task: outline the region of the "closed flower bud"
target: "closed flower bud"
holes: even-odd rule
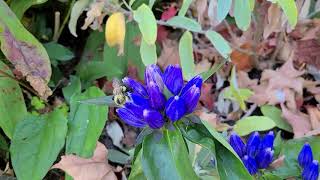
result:
[[[252,133],[248,140],[247,145],[247,155],[253,158],[255,158],[255,157],[257,154],[259,150],[260,144],[260,136],[258,132],[253,132],[255,133]]]
[[[129,88],[133,90],[133,92],[138,94],[144,97],[147,97],[148,95],[146,90],[143,85],[135,80],[128,77],[126,77],[122,79],[122,82]]]
[[[181,95],[182,95],[190,88],[194,85],[196,85],[196,87],[197,87],[201,90],[202,83],[203,81],[201,76],[199,75],[198,75],[194,77],[190,80],[188,82],[183,88],[181,91]]]
[[[147,125],[145,121],[139,117],[134,113],[130,110],[124,107],[125,108],[118,108],[116,111],[118,115],[123,121],[129,125],[136,127],[145,127]]]
[[[241,138],[235,133],[234,132],[230,135],[229,142],[230,144],[237,154],[241,157],[243,157],[244,156],[246,152],[245,153],[246,148],[245,150],[245,145]]]
[[[126,29],[125,28],[125,18],[123,14],[124,13],[118,12],[113,14],[108,18],[105,29],[105,36],[107,44],[111,47],[118,45],[119,49],[118,51],[118,55],[122,55],[124,50],[124,42]]]
[[[164,120],[162,115],[158,111],[147,109],[146,108],[143,112],[144,119],[148,124],[150,127],[151,128],[156,129],[161,128],[164,124]]]
[[[269,148],[273,149],[274,138],[274,134],[273,131],[270,131],[269,133],[265,135],[261,142],[261,149],[264,149]]]
[[[174,122],[182,118],[186,111],[185,104],[183,100],[178,96],[174,96],[170,98],[169,99],[166,104],[165,111],[166,114],[169,119],[173,122]]]
[[[181,67],[180,69],[179,65],[169,65],[166,69],[164,73],[164,77],[163,79],[165,84],[169,91],[175,95],[177,95],[180,93],[181,89],[182,88],[184,84],[182,72]]]
[[[273,159],[273,156],[274,152],[271,148],[268,148],[260,150],[258,154],[255,158],[259,168],[264,169],[268,167],[271,163]]]
[[[312,149],[311,148],[309,144],[307,143],[305,143],[298,156],[298,162],[300,166],[304,168],[305,167],[311,163],[313,159]]]
[[[151,108],[150,107],[148,103],[148,100],[144,98],[139,95],[133,93],[129,93],[129,96],[130,100],[126,102],[124,106],[132,112],[138,117],[141,119],[143,119],[143,110],[147,108]]]
[[[159,88],[155,83],[151,81],[147,87],[149,96],[149,100],[151,107],[152,107],[157,110],[163,110],[165,105],[166,101],[165,97],[159,89]]]
[[[257,165],[255,160],[247,155],[245,155],[242,159],[243,162],[246,168],[251,175],[253,175],[257,173],[258,169]]]
[[[198,103],[200,96],[200,89],[194,85],[186,91],[186,92],[180,97],[184,100],[186,108],[186,114],[192,113],[195,109]]]
[[[153,64],[152,65],[148,65],[146,68],[145,73],[145,80],[147,87],[151,81],[152,82],[156,83],[156,84],[159,88],[161,92],[163,91],[164,87],[163,79],[162,77],[162,73],[160,69],[157,65]]]
[[[302,175],[302,179],[305,180],[318,180],[319,172],[319,164],[317,160],[313,160],[310,164],[303,169]]]

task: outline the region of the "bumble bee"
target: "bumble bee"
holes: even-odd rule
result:
[[[113,99],[116,105],[117,104],[118,106],[122,106],[128,99],[127,92],[127,87],[122,84],[119,79],[113,79],[113,84],[112,82],[113,90],[113,95],[114,95]]]

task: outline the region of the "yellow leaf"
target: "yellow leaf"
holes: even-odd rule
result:
[[[118,56],[123,54],[124,48],[125,30],[125,18],[123,14],[119,12],[112,14],[108,19],[106,25],[105,35],[107,44],[111,47],[118,45]]]

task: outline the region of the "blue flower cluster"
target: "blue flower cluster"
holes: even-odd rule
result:
[[[178,65],[169,65],[165,70],[163,74],[157,65],[150,65],[146,67],[145,76],[145,85],[143,85],[133,79],[126,77],[122,80],[126,87],[130,88],[130,92],[128,93],[129,99],[124,105],[124,106],[116,110],[120,118],[128,124],[135,127],[144,127],[148,125],[150,128],[157,129],[162,127],[165,123],[167,118],[174,122],[180,119],[185,115],[192,113],[196,107],[200,97],[202,82],[201,76],[197,75],[184,85],[182,70]],[[169,97],[164,96],[164,92],[168,92]]]
[[[262,138],[260,138],[260,136],[258,132],[256,132],[252,133],[248,140],[246,146],[240,137],[235,133],[230,134],[229,142],[230,144],[238,155],[239,155],[243,162],[245,166],[251,175],[258,173],[258,169],[264,169],[268,167],[272,161],[274,152],[273,148],[274,138],[274,133],[271,131]]]
[[[318,161],[313,159],[312,149],[308,143],[305,143],[300,152],[298,156],[298,162],[300,166],[303,170],[302,173],[302,179],[305,180],[317,180],[319,175],[319,165]]]

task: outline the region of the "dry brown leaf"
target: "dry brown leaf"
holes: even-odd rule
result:
[[[320,113],[319,108],[310,106],[306,107],[306,108],[309,115],[312,128],[313,129],[320,129]]]
[[[263,36],[266,40],[268,38],[271,33],[276,32],[280,32],[281,28],[281,18],[278,18],[282,16],[282,12],[280,7],[277,4],[273,3],[272,3],[268,9],[268,13],[267,20],[268,21],[264,28]]]
[[[198,17],[198,22],[203,25],[204,25],[204,13],[206,12],[207,6],[208,1],[206,0],[196,0],[196,6]]]
[[[258,84],[258,80],[256,79],[250,79],[248,75],[249,74],[243,71],[238,71],[237,74],[237,79],[239,88],[250,88],[254,87]]]
[[[311,124],[307,115],[301,112],[297,111],[294,112],[289,110],[282,102],[281,107],[282,111],[282,115],[291,126],[292,126],[294,134],[294,138],[299,138],[305,136],[310,130],[311,132]]]
[[[202,84],[200,100],[209,111],[213,110],[213,105],[214,101],[213,100],[213,96],[211,91],[213,84],[214,83],[204,83]]]
[[[204,111],[205,110],[197,110],[196,112],[195,110],[195,115],[199,116],[199,118],[205,121],[206,121],[213,126],[216,130],[221,132],[224,131],[228,130],[231,127],[228,124],[222,123],[219,121],[217,114],[213,113],[209,113]]]
[[[297,41],[297,47],[295,51],[295,59],[300,63],[304,63],[315,66],[319,71],[320,67],[320,43],[315,39],[311,39],[309,40],[303,40]]]
[[[176,41],[168,39],[162,41],[162,49],[161,54],[157,61],[158,65],[164,69],[169,65],[172,64],[180,64],[179,51],[178,43]]]
[[[103,22],[103,18],[108,14],[102,12],[104,8],[105,2],[104,0],[97,0],[97,1],[92,3],[90,6],[89,10],[87,11],[86,16],[87,16],[83,25],[83,26],[80,28],[84,30],[88,28],[89,25],[93,30],[97,30],[98,28],[101,32],[102,31],[102,27],[101,25]]]
[[[211,68],[212,64],[212,63],[207,60],[209,59],[202,59],[200,62],[195,65],[195,74],[200,74],[207,71]]]
[[[270,164],[270,167],[274,169],[276,169],[280,167],[284,164],[285,156],[286,155],[283,155],[279,157]]]
[[[251,70],[254,64],[252,56],[245,53],[241,52],[237,50],[233,50],[230,56],[232,61],[236,66],[237,68],[237,70],[246,71],[246,72]],[[243,44],[239,47],[242,49],[251,51],[252,49],[252,47],[250,43],[247,43]]]
[[[87,159],[74,155],[69,155],[61,156],[61,159],[59,163],[55,164],[52,168],[58,168],[63,170],[68,174],[74,178],[74,180],[117,180],[117,179],[113,171],[113,168],[108,164],[107,163],[107,159],[106,159],[108,151],[107,150],[103,144],[97,141],[97,145],[94,154],[91,158]]]

